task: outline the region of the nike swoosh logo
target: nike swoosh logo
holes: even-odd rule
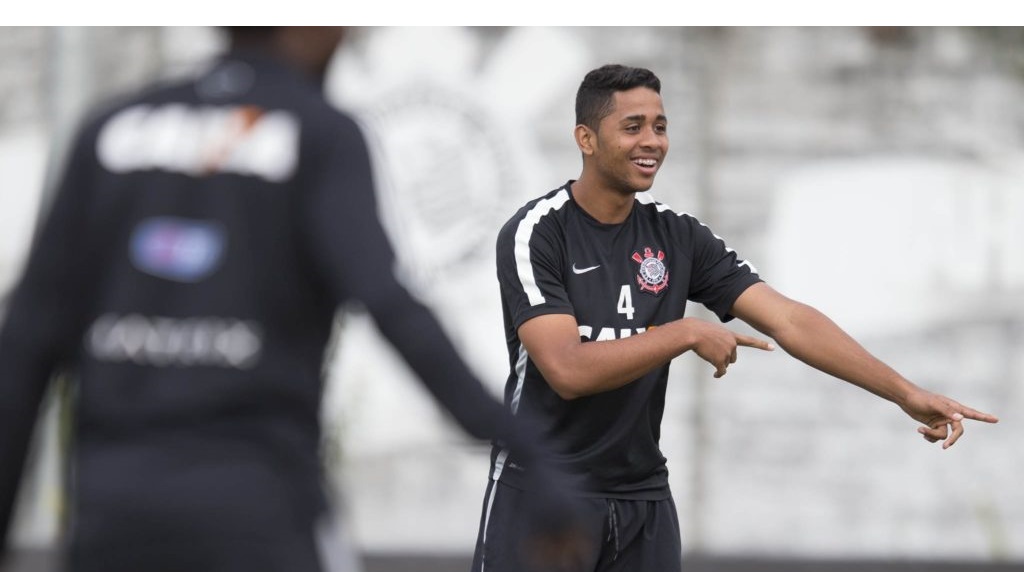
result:
[[[581,269],[576,267],[575,262],[572,267],[572,271],[577,275],[585,273],[596,269],[600,267],[600,265],[597,265]]]

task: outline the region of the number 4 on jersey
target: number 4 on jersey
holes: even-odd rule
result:
[[[633,320],[635,309],[632,301],[631,288],[629,284],[626,284],[621,287],[617,305],[617,312],[621,314],[625,314],[628,320]]]

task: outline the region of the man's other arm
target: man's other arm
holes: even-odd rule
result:
[[[993,423],[999,421],[996,417],[961,404],[947,397],[926,391],[909,381],[892,368],[875,357],[824,314],[812,307],[786,297],[762,282],[747,289],[736,301],[732,309],[733,314],[759,331],[772,338],[788,353],[818,370],[855,385],[898,405],[911,417],[924,425],[918,431],[930,442],[944,440],[943,449],[952,446],[963,433],[963,418]]]

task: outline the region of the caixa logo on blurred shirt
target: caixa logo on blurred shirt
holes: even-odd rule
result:
[[[273,182],[282,182],[292,176],[298,164],[299,120],[293,114],[282,110],[266,110],[255,106],[197,107],[174,103],[162,105],[136,105],[118,112],[103,126],[97,141],[97,156],[101,165],[113,173],[122,173],[144,170],[161,170],[198,177],[227,173],[258,177]]]
[[[134,266],[142,272],[162,278],[182,282],[197,282],[209,276],[217,267],[224,253],[226,240],[223,226],[216,222],[167,217],[156,217],[143,220],[138,224],[133,232],[130,243],[130,257]]]

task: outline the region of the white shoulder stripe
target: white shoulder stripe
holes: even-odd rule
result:
[[[543,304],[545,299],[537,284],[530,260],[529,243],[535,226],[541,219],[552,211],[560,209],[569,199],[569,194],[563,189],[553,196],[539,201],[533,208],[528,211],[517,227],[514,244],[514,250],[517,272],[531,306]]]
[[[728,247],[723,239],[712,231],[709,227],[694,216],[686,212],[682,211],[678,212],[666,205],[655,200],[649,192],[638,192],[635,196],[636,200],[642,204],[654,204],[658,212],[663,212],[667,211],[680,216],[688,216],[710,231],[715,238],[723,243],[725,250],[730,253],[735,253],[734,249]],[[747,260],[741,259],[737,257],[737,266],[747,266],[754,274],[758,273],[756,267]]]
[[[645,191],[635,193],[635,199],[641,204],[647,205],[650,204],[654,204],[658,212],[663,212],[667,211],[676,215],[679,216],[685,215],[693,217],[689,213],[676,211],[669,206],[656,200],[650,192]]]

